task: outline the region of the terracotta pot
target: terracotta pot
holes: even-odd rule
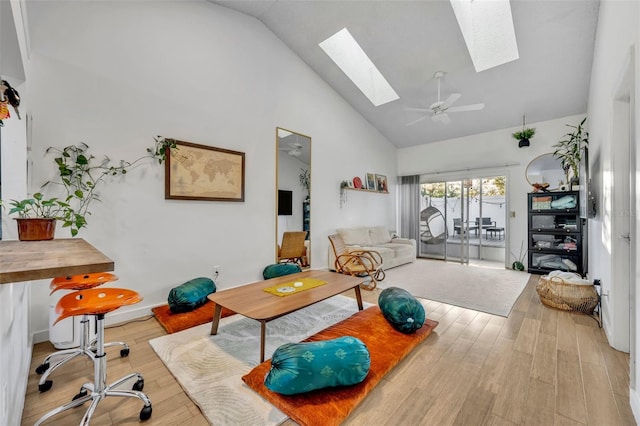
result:
[[[50,240],[54,239],[56,224],[56,219],[48,218],[20,218],[16,219],[18,227],[18,237],[20,241],[35,241]]]

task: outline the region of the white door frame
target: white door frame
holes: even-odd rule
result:
[[[611,289],[608,300],[605,297],[603,309],[608,310],[609,326],[604,328],[611,345],[618,350],[631,353],[631,379],[635,380],[634,368],[635,356],[635,284],[635,250],[631,249],[635,241],[635,220],[631,210],[635,208],[635,187],[635,106],[632,102],[633,98],[635,73],[634,68],[634,53],[630,49],[630,55],[624,66],[612,100],[611,153],[613,175],[611,229]]]

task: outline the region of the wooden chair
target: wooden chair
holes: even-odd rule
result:
[[[360,285],[363,289],[370,290],[376,289],[377,281],[381,281],[385,278],[385,274],[381,255],[377,251],[369,250],[355,250],[347,248],[340,234],[328,235],[335,257],[335,268],[337,272],[353,276],[370,277],[370,283],[366,284],[364,282]]]
[[[282,242],[282,246],[279,246],[278,255],[278,263],[284,262],[297,263],[302,267],[306,266],[306,260],[307,256],[305,242],[307,234],[307,231],[297,231],[293,232],[284,232]]]

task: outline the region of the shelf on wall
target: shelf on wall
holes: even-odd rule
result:
[[[381,191],[358,188],[344,187],[340,189],[347,190],[356,191],[369,192],[383,194],[389,194],[389,192],[387,191]]]

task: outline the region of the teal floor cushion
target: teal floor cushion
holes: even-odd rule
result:
[[[210,278],[200,277],[191,280],[175,288],[171,289],[168,298],[168,302],[171,312],[176,313],[189,312],[204,304],[207,300],[207,296],[216,291],[215,283]]]
[[[425,311],[423,305],[409,292],[403,289],[395,287],[390,287],[382,291],[379,297],[378,304],[386,320],[397,330],[406,334],[411,334],[424,325],[425,317]]]
[[[353,385],[359,383],[364,380],[370,370],[370,355],[366,346],[360,339],[350,336],[345,336],[336,339],[313,342],[291,343],[282,345],[276,349],[271,360],[271,368],[264,381],[266,387],[272,391],[287,395],[292,395],[329,387]]]
[[[281,263],[270,265],[264,268],[263,273],[263,277],[265,280],[268,279],[287,275],[297,273],[302,271],[301,267],[297,264],[293,263]]]

